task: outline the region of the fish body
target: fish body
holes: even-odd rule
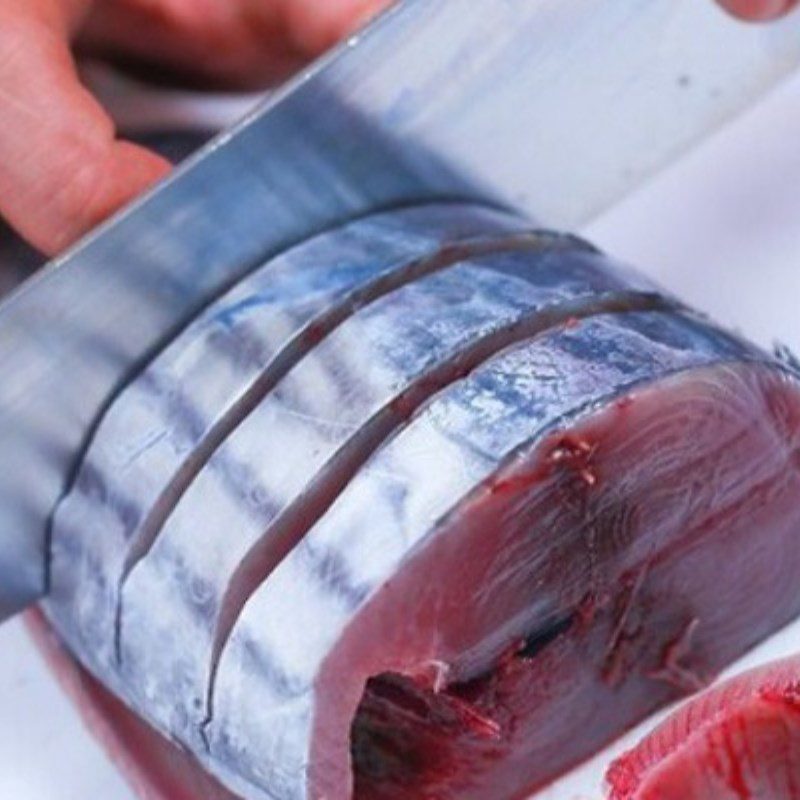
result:
[[[800,508],[800,378],[794,368],[691,312],[650,281],[574,237],[537,231],[503,212],[453,204],[387,212],[320,235],[275,258],[211,306],[122,391],[99,422],[75,482],[54,515],[51,622],[77,659],[158,733],[186,751],[213,777],[244,800],[394,800],[411,796],[481,800],[519,797],[550,780],[664,703],[704,685],[726,664],[800,612],[795,586],[800,575]]]

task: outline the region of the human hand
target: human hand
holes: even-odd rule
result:
[[[73,54],[80,50],[124,63],[157,68],[159,74],[194,80],[205,85],[256,86],[282,77],[322,51],[388,2],[381,0],[0,0],[0,214],[38,249],[53,255],[167,173],[169,164],[148,150],[117,138],[112,119],[79,80]]]

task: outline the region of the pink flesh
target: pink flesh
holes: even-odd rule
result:
[[[357,800],[429,799],[492,800],[521,797],[563,772],[665,702],[699,688],[729,662],[800,611],[796,587],[800,571],[800,516],[797,448],[800,443],[800,400],[773,376],[750,369],[737,379],[713,375],[661,385],[613,405],[569,432],[554,433],[530,458],[472,495],[471,505],[374,596],[326,663],[317,683],[317,709],[311,763],[311,796],[350,798],[353,781]],[[547,630],[547,622],[562,621],[562,633],[551,641],[525,643],[526,636]],[[551,597],[554,608],[544,612],[541,599]]]
[[[36,642],[63,688],[77,706],[86,725],[124,775],[137,795],[148,800],[238,800],[235,796],[220,786],[185,752],[158,734],[105,689],[76,663],[59,642],[41,613],[35,611],[28,614],[28,626]]]
[[[745,674],[702,695],[672,716],[638,747],[618,760],[610,769],[611,800],[798,800],[800,796],[800,657],[794,657]]]

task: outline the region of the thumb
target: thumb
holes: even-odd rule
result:
[[[4,0],[0,8],[0,213],[35,246],[49,254],[55,254],[167,172],[168,163],[143,148],[117,139],[112,120],[79,80],[70,50],[69,35],[89,6],[88,0]]]

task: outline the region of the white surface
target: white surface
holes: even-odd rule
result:
[[[132,796],[102,752],[83,728],[76,714],[38,656],[18,621],[0,629],[0,700],[2,707],[0,718],[0,799],[5,800],[88,800],[92,798],[107,800],[132,800]]]
[[[592,227],[588,233],[598,244],[647,270],[676,293],[723,322],[737,326],[764,345],[777,337],[800,352],[800,75],[754,111]],[[46,672],[18,623],[0,629],[0,798],[18,800],[83,800],[90,798],[133,800],[114,770],[82,728],[77,717]],[[611,754],[638,739],[636,733],[539,796],[543,800],[595,800],[601,796],[602,776]],[[800,622],[754,653],[734,670],[800,650]]]

